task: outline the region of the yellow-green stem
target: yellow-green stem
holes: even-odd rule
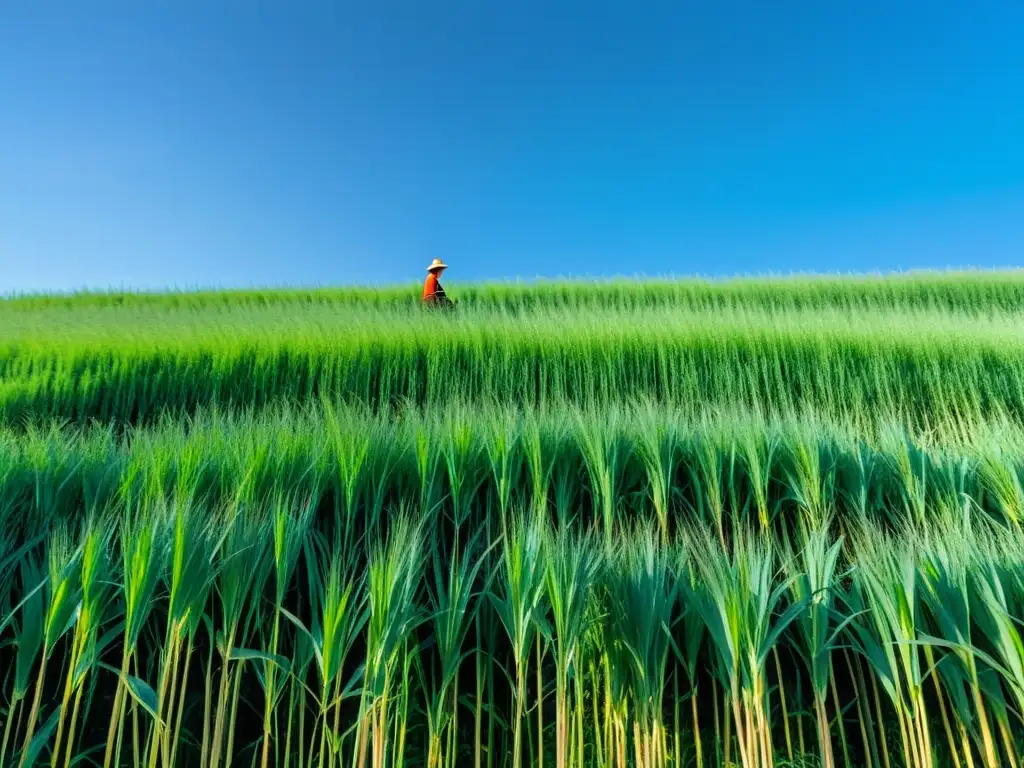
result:
[[[9,742],[13,729],[13,725],[16,719],[15,714],[20,712],[20,706],[23,699],[15,693],[12,697],[5,726],[3,739],[0,743],[0,765],[4,765]]]
[[[482,721],[483,687],[482,662],[481,655],[479,647],[475,653],[476,665],[476,699],[474,733],[475,738],[474,743],[474,768],[481,768]],[[475,621],[479,645],[480,622],[478,613]]]
[[[131,654],[127,649],[123,655],[122,664],[119,674],[111,718],[109,724],[104,759],[103,768],[110,768],[122,713],[122,703]]]
[[[265,673],[266,683],[263,730],[263,740],[261,754],[261,768],[268,768],[269,758],[269,749],[271,737],[271,728],[275,694],[275,681],[276,669],[273,664],[268,662]],[[273,625],[271,637],[271,654],[276,656],[278,647],[279,637],[280,611],[281,607],[279,603],[275,607]]]
[[[234,640],[234,631],[225,635],[219,686],[217,697],[217,706],[214,721],[209,768],[218,768],[222,750],[223,734],[229,695],[231,669],[230,671],[231,651]]]
[[[787,757],[791,763],[793,760],[793,749],[784,681],[778,649],[778,645],[772,649],[777,676],[785,738],[787,750]]]
[[[227,726],[228,735],[226,747],[225,762],[225,768],[230,768],[234,754],[234,748],[235,726],[237,722],[237,711],[238,711],[241,676],[244,662],[236,663],[234,673],[234,682],[232,698],[232,704],[230,720]]]
[[[999,726],[1004,745],[1006,751],[1009,768],[1017,768],[1016,750],[1013,738],[1004,719],[1000,719]]]
[[[170,659],[160,684],[161,688],[166,690],[160,692],[158,696],[158,717],[153,729],[153,744],[151,748],[151,761],[150,768],[155,768],[157,750],[162,758],[164,766],[170,767],[170,739],[175,712],[175,701],[177,692],[179,660],[183,639],[177,630],[171,638],[169,653]]]
[[[76,689],[71,719],[69,723],[67,738],[67,747],[65,754],[64,768],[69,768],[75,752],[75,741],[76,728],[79,715],[82,696],[82,687],[81,685]]]
[[[170,741],[169,759],[166,768],[175,768],[178,747],[181,742],[181,734],[185,704],[190,661],[193,648],[191,636],[187,641],[178,703],[176,709],[176,721],[172,737]]]
[[[19,768],[23,768],[27,759],[28,749],[33,737],[40,707],[44,682],[45,671],[47,664],[49,649],[44,643],[42,655],[32,703],[28,717]]]
[[[536,640],[536,682],[537,694],[536,698],[537,712],[537,768],[543,768],[543,697],[542,663],[541,640],[539,634]]]
[[[878,731],[878,740],[881,746],[882,756],[884,768],[891,768],[887,739],[885,735],[882,705],[876,676],[872,675],[871,678],[876,714],[876,719]]]
[[[851,765],[850,755],[849,751],[845,725],[845,720],[839,699],[835,676],[834,668],[830,661],[830,684],[833,702],[844,760],[844,765]]]
[[[704,763],[703,756],[702,740],[700,730],[698,700],[697,696],[698,692],[697,684],[693,683],[691,693],[691,706],[695,746],[696,762],[697,768],[702,768]],[[677,736],[677,761],[679,759],[678,734]]]
[[[74,678],[80,652],[82,641],[81,623],[76,629],[68,662],[68,669],[58,717],[58,724],[51,755],[51,768],[57,768],[61,751],[65,721],[65,715],[74,687]]]
[[[204,691],[203,736],[201,750],[201,768],[209,768],[211,756],[209,751],[210,731],[210,722],[212,706],[213,684],[213,644],[212,642],[207,658],[207,666],[205,678]]]

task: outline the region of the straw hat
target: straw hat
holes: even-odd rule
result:
[[[440,258],[435,258],[427,269],[428,272],[432,272],[439,269],[443,270],[447,268],[447,265],[442,262]]]

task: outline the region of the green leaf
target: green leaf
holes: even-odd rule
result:
[[[34,766],[38,758],[43,749],[49,742],[58,723],[61,707],[58,705],[43,726],[36,733],[26,749],[21,762],[25,765],[30,766]]]
[[[159,705],[156,693],[152,687],[147,683],[139,678],[131,675],[126,675],[126,682],[128,690],[137,703],[156,719],[158,719],[157,710]]]
[[[33,589],[28,592],[0,623],[0,633],[2,633],[7,626],[13,619],[15,614],[24,606],[41,590],[48,585],[48,581],[44,579],[37,584]]]
[[[987,665],[1006,680],[1012,680],[1012,676],[1007,668],[990,655],[973,645],[966,643],[949,641],[922,633],[917,640],[907,641],[903,644],[911,646],[931,646],[954,651],[961,651],[972,655],[978,660]],[[936,665],[933,665],[922,678],[923,681],[933,672]]]
[[[308,639],[319,669],[323,671],[323,659],[322,642],[317,639],[303,623],[300,619],[286,609],[281,608],[281,613],[303,633]]]
[[[80,599],[74,603],[69,605],[61,612],[67,615],[62,627],[59,621],[52,626],[61,628],[57,631],[51,631],[48,640],[47,645],[52,648],[57,642],[62,637],[77,623],[81,613],[82,603]]]
[[[112,628],[96,641],[87,645],[74,671],[73,684],[76,689],[82,682],[87,674],[93,666],[106,666],[118,675],[120,671],[96,661],[102,656],[105,649],[115,640],[122,635],[124,628],[124,621],[118,621]]]
[[[759,651],[757,659],[759,666],[764,664],[769,654],[780,636],[792,622],[796,620],[800,613],[805,609],[808,602],[806,598],[791,606],[777,621],[775,625],[765,638]]]
[[[287,658],[280,655],[246,648],[233,648],[231,651],[231,659],[237,661],[258,660],[273,664],[287,672],[290,668],[290,662]]]
[[[105,749],[105,744],[101,743],[93,747],[77,754],[72,759],[70,763],[71,766],[75,766],[88,760],[90,760],[90,755],[100,753]],[[96,763],[92,761],[94,765]]]

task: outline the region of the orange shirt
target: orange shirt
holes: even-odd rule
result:
[[[431,299],[439,290],[443,292],[440,286],[437,276],[430,272],[425,282],[422,299],[425,301]]]

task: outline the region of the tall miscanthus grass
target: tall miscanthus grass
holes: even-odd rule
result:
[[[804,600],[784,608],[783,600],[789,583],[777,579],[777,566],[769,541],[744,532],[736,536],[729,551],[723,549],[705,532],[694,531],[691,540],[700,582],[688,598],[694,602],[707,627],[731,710],[741,764],[746,768],[757,768],[775,764],[769,713],[766,667],[768,657],[781,636],[804,608]]]
[[[287,669],[279,669],[282,665],[277,662],[286,601],[293,577],[302,553],[304,541],[310,532],[314,510],[313,503],[309,500],[297,503],[283,491],[275,498],[271,509],[273,581],[273,616],[267,660],[263,677],[264,707],[261,766],[265,768],[270,764],[271,744],[279,730],[274,727],[279,703],[285,687]],[[275,765],[280,763],[280,745],[274,745]]]
[[[895,712],[903,755],[911,766],[931,766],[934,760],[924,688],[924,676],[927,670],[918,641],[920,607],[917,599],[918,587],[917,553],[910,538],[903,547],[896,547],[891,539],[876,531],[862,532],[857,543],[856,572],[857,597],[853,605],[863,609],[864,622],[855,624],[861,649],[871,665],[880,685],[888,694]]]
[[[121,553],[120,592],[124,616],[120,666],[104,751],[104,768],[120,763],[124,740],[124,724],[128,701],[132,701],[132,754],[135,760],[142,759],[139,741],[139,702],[148,715],[154,711],[154,697],[151,688],[138,674],[137,655],[140,639],[153,609],[153,599],[166,561],[167,549],[166,529],[157,522],[158,508],[150,508],[141,502],[134,506],[126,505],[122,513],[118,531],[119,547]]]
[[[972,763],[971,748],[966,737],[969,725],[976,732],[981,749],[982,764],[987,767],[1000,764],[994,733],[985,704],[981,680],[984,669],[980,668],[974,650],[978,645],[971,613],[976,602],[969,574],[972,569],[970,560],[976,556],[971,545],[984,552],[984,541],[963,524],[950,525],[948,520],[940,518],[925,534],[928,538],[919,559],[920,602],[931,623],[924,647],[926,658],[942,674],[935,677],[942,722],[953,759],[959,763],[961,749],[968,764]],[[951,726],[939,680],[943,681],[957,726]],[[1009,761],[1014,761],[1014,749],[1008,752]]]
[[[582,657],[588,625],[593,616],[589,608],[590,595],[605,564],[602,551],[592,535],[588,533],[573,535],[567,527],[548,533],[545,540],[545,574],[546,598],[550,611],[550,642],[555,671],[555,768],[569,768],[582,762],[582,685],[585,663]],[[569,763],[573,756],[577,762]]]
[[[457,285],[460,305],[508,312],[527,311],[547,306],[569,309],[600,308],[630,308],[656,305],[714,310],[736,306],[759,306],[775,309],[840,307],[859,314],[894,307],[922,308],[982,316],[1017,311],[1024,293],[1021,277],[1017,270],[940,270],[891,274],[837,275],[806,274],[745,276],[725,279],[691,276],[623,277],[601,280],[547,280],[483,282]],[[114,320],[125,310],[145,319],[161,319],[169,313],[222,312],[253,307],[282,306],[293,312],[312,305],[341,310],[351,307],[376,308],[407,305],[416,299],[422,286],[414,281],[407,284],[377,287],[262,288],[229,290],[136,291],[84,291],[50,294],[15,294],[4,298],[5,320],[47,311],[49,320],[75,310],[93,314],[96,320]]]
[[[230,765],[235,735],[234,723],[239,701],[240,681],[249,655],[246,651],[246,645],[260,616],[259,598],[270,573],[268,562],[270,535],[266,510],[251,509],[244,503],[227,508],[223,523],[226,528],[220,565],[214,577],[213,586],[219,605],[219,625],[212,639],[220,660],[218,683],[212,688],[212,668],[207,670],[207,691],[213,691],[212,702],[208,697],[204,721],[212,716],[212,736],[209,746],[208,768],[217,768],[222,759]]]
[[[40,615],[26,619],[26,626],[30,626],[37,633],[27,645],[39,654],[38,671],[33,688],[34,692],[27,712],[24,738],[18,762],[19,767],[30,764],[39,747],[33,739],[42,714],[43,698],[47,667],[52,660],[60,640],[72,627],[78,617],[81,598],[81,581],[79,576],[82,566],[81,551],[66,529],[56,529],[49,540],[46,575],[33,568],[26,568],[23,584],[33,584],[28,590],[39,589],[40,600],[27,604],[24,611],[39,610]],[[53,717],[47,719],[45,728],[48,732],[57,719]]]
[[[82,535],[79,576],[80,582],[80,603],[64,674],[65,678],[52,751],[51,766],[70,766],[76,750],[76,736],[85,685],[99,658],[114,637],[109,630],[101,636],[100,630],[108,619],[112,606],[112,588],[110,580],[110,547],[114,529],[107,518],[98,512],[86,521]],[[65,760],[59,762],[63,748]]]
[[[546,613],[544,600],[547,569],[544,527],[538,514],[517,514],[503,519],[501,560],[494,588],[490,593],[496,615],[502,624],[508,639],[513,681],[513,713],[510,726],[513,740],[512,768],[521,768],[523,759],[522,744],[523,719],[527,703],[527,673],[533,642],[540,632],[550,634],[545,618]]]
[[[1016,529],[1010,535],[988,540],[977,556],[971,560],[970,574],[973,598],[977,607],[973,614],[978,633],[988,640],[988,655],[979,654],[976,648],[971,648],[977,657],[976,666],[981,671],[995,673],[998,683],[994,686],[990,684],[983,689],[988,698],[994,690],[1004,691],[1014,704],[1019,719],[1024,703],[1024,645],[1021,641],[1019,623],[1024,611],[1024,602],[1021,597],[1022,576],[1021,537]],[[1001,716],[1000,725],[1004,735],[1004,744],[1009,762],[1020,762],[1016,752],[1016,741],[1009,733],[1010,722]]]
[[[462,400],[483,403],[497,400],[524,408],[599,405],[650,399],[671,404],[699,403],[720,408],[736,406],[777,414],[813,407],[834,419],[896,415],[924,430],[949,413],[968,420],[1024,413],[1018,310],[964,313],[937,306],[882,306],[866,316],[847,307],[737,302],[717,309],[632,300],[618,307],[537,305],[531,310],[511,313],[484,307],[442,319],[417,307],[229,302],[216,311],[204,305],[140,313],[137,308],[75,309],[56,311],[0,308],[8,316],[7,345],[0,350],[0,423],[11,425],[49,419],[118,426],[156,423],[167,416],[188,417],[205,408],[263,408],[276,404],[317,402],[325,395],[377,410],[410,402],[437,409]]]
[[[669,763],[668,740],[664,720],[664,705],[671,640],[670,629],[675,611],[676,590],[671,551],[659,543],[659,535],[649,528],[640,528],[631,535],[622,547],[611,553],[606,579],[613,636],[623,651],[624,673],[628,676],[634,715],[633,741],[637,768],[661,768]]]
[[[671,648],[676,659],[674,695],[676,712],[681,703],[678,683],[680,674],[685,676],[690,704],[691,726],[695,762],[698,768],[704,765],[704,748],[700,715],[700,686],[705,658],[702,652],[705,647],[707,628],[697,599],[699,579],[697,568],[693,558],[693,549],[685,539],[673,544],[670,556],[675,559],[671,564],[674,570],[675,590],[678,606],[670,631],[671,639]],[[677,716],[675,723],[674,746],[676,760],[679,761],[682,747],[681,724]],[[717,720],[718,703],[716,699],[713,703]]]
[[[6,758],[66,765],[88,749],[102,750],[112,721],[114,758],[133,765],[260,763],[303,766],[457,764],[492,756],[478,719],[459,716],[486,700],[491,740],[508,745],[507,762],[520,766],[541,757],[558,765],[666,766],[694,754],[701,765],[722,751],[744,765],[774,765],[782,754],[834,764],[860,760],[880,765],[1014,765],[1022,727],[1016,713],[1024,688],[1016,626],[1024,599],[1017,530],[955,504],[923,528],[853,530],[841,538],[830,519],[811,529],[798,517],[791,538],[773,541],[754,516],[721,542],[713,527],[682,527],[665,542],[657,518],[619,527],[610,547],[599,522],[576,519],[563,527],[533,506],[508,512],[498,541],[488,543],[485,520],[466,520],[463,537],[438,549],[429,536],[440,518],[387,514],[387,526],[339,551],[330,516],[317,520],[308,501],[283,494],[261,509],[241,504],[210,513],[192,502],[144,501],[132,526],[121,512],[94,518],[74,537],[64,529],[13,551],[16,562],[5,564],[5,639],[12,640],[13,671],[5,675]],[[486,620],[501,624],[492,661],[508,671],[508,690],[464,695]],[[818,733],[816,746],[782,745],[783,730]],[[53,600],[51,584],[68,583],[75,620]],[[547,702],[555,714],[548,727],[527,727]],[[802,674],[773,673],[772,659],[777,648],[781,659]],[[72,707],[53,710],[44,702],[52,689]],[[119,572],[153,564],[153,580]],[[806,693],[814,704],[806,713],[797,703]],[[705,740],[714,721],[714,744]]]
[[[402,764],[404,746],[405,722],[399,722],[397,744],[389,740],[389,729],[394,717],[404,718],[405,712],[395,712],[393,699],[398,689],[409,684],[406,666],[401,664],[403,654],[410,653],[409,636],[423,620],[423,611],[419,599],[422,562],[423,523],[400,513],[388,533],[387,542],[373,545],[367,567],[367,593],[368,615],[366,637],[366,654],[357,738],[357,761],[361,766],[368,757],[373,768]],[[400,678],[399,669],[406,673]]]
[[[629,464],[631,445],[620,425],[621,417],[617,411],[611,411],[602,419],[587,419],[580,413],[577,418],[578,441],[587,471],[596,518],[600,520],[606,547],[611,545],[615,534],[617,506],[622,495],[620,488],[624,468]],[[666,503],[660,510],[666,511],[667,499],[663,499]]]
[[[680,463],[680,455],[684,437],[678,421],[661,419],[657,407],[649,404],[637,413],[636,435],[634,441],[634,451],[641,460],[648,480],[648,495],[660,529],[662,545],[668,543],[671,530],[670,520],[677,495],[675,479]]]
[[[161,576],[167,601],[166,632],[159,663],[155,714],[149,749],[149,767],[173,765],[182,736],[182,728],[192,657],[196,647],[197,634],[208,614],[208,603],[214,583],[223,535],[215,519],[210,519],[185,498],[164,506],[159,524],[169,538],[169,550]]]
[[[695,761],[763,766],[803,760],[834,764],[992,766],[1018,764],[1024,691],[1019,635],[1024,606],[1016,491],[1024,434],[1009,413],[981,421],[955,414],[922,429],[898,417],[901,404],[874,391],[879,412],[861,418],[810,408],[789,412],[614,400],[614,378],[602,373],[590,382],[610,406],[550,404],[533,410],[467,401],[445,415],[406,404],[376,411],[326,398],[315,406],[210,413],[122,433],[106,425],[0,432],[0,761],[65,765],[101,755],[118,765],[453,765],[660,766]],[[732,383],[729,397],[748,398],[763,370],[753,367],[752,379]],[[566,380],[588,389],[587,368],[566,366]],[[870,376],[892,376],[894,363],[882,361]]]
[[[303,677],[295,677],[291,682],[290,716],[298,716],[299,765],[336,765],[342,745],[341,712],[343,701],[355,692],[355,678],[346,679],[346,663],[368,619],[366,577],[351,566],[352,560],[350,554],[330,547],[327,537],[314,534],[302,541],[306,567],[306,589],[310,617],[308,626],[295,614],[282,607],[281,612],[297,630],[290,662],[293,672],[304,671],[315,661],[316,682],[311,690]],[[315,703],[316,715],[312,726],[307,763],[302,762],[305,747],[305,700],[307,691]],[[292,734],[289,726],[286,739]]]
[[[474,595],[474,588],[479,589],[477,582],[486,563],[489,550],[478,551],[483,528],[470,537],[460,557],[449,551],[447,557],[442,556],[443,547],[435,547],[431,573],[429,622],[436,652],[436,667],[423,680],[428,699],[427,707],[429,742],[427,765],[431,767],[448,765],[456,761],[457,747],[460,670],[468,652],[465,648],[467,638],[479,609],[479,594]]]
[[[648,402],[638,406],[617,406],[611,416],[592,408],[524,412],[495,405],[464,405],[452,422],[413,408],[374,414],[361,407],[332,405],[234,415],[211,412],[185,426],[172,422],[114,438],[106,428],[44,430],[20,438],[0,431],[0,468],[7,467],[0,500],[15,518],[46,526],[76,512],[84,496],[94,507],[133,502],[153,493],[217,508],[240,500],[263,503],[283,490],[334,510],[333,532],[353,540],[342,544],[348,552],[383,518],[385,508],[400,505],[440,509],[447,518],[482,517],[489,498],[500,508],[533,504],[560,518],[609,521],[606,536],[614,534],[617,519],[639,514],[655,516],[665,537],[693,517],[706,521],[724,546],[732,529],[755,519],[777,536],[791,526],[794,512],[813,524],[828,512],[843,531],[863,521],[886,526],[909,515],[920,523],[952,494],[968,495],[977,513],[1013,524],[1012,494],[1024,432],[1007,420],[974,423],[967,429],[953,418],[924,433],[890,421],[878,425],[832,422],[816,411],[786,417],[740,411],[708,412]],[[976,446],[1000,453],[1001,479],[997,489],[990,462]]]
[[[842,540],[832,540],[826,521],[822,520],[817,528],[805,529],[798,541],[799,551],[788,556],[790,572],[789,587],[794,604],[805,607],[795,617],[792,633],[799,645],[798,657],[806,663],[814,701],[814,708],[822,768],[831,768],[836,764],[832,748],[831,720],[827,711],[828,687],[833,678],[832,652],[843,626],[837,619],[838,612],[833,592],[837,579]]]
[[[8,601],[10,610],[4,624],[11,627],[13,636],[10,641],[15,649],[14,673],[8,678],[10,687],[6,693],[7,705],[3,738],[0,744],[0,760],[7,760],[8,750],[20,729],[32,679],[32,672],[42,648],[45,632],[45,615],[47,610],[45,573],[37,553],[29,550],[18,559],[16,584],[20,591],[14,593],[15,598]]]
[[[795,309],[838,310],[858,315],[897,309],[917,309],[980,317],[1018,313],[1024,291],[1019,270],[944,270],[886,274],[840,275],[804,274],[709,278],[696,276],[618,277],[610,279],[505,281],[452,284],[461,307],[513,314],[548,308],[573,311],[664,307],[714,312],[736,307],[783,311]],[[422,285],[412,280],[406,284],[386,286],[343,286],[308,288],[262,288],[231,290],[134,291],[78,291],[71,293],[10,295],[1,304],[6,323],[33,326],[35,317],[55,323],[74,312],[95,324],[120,322],[127,317],[137,321],[161,322],[174,314],[200,322],[205,316],[280,307],[285,315],[316,307],[335,312],[407,307],[417,301]]]

